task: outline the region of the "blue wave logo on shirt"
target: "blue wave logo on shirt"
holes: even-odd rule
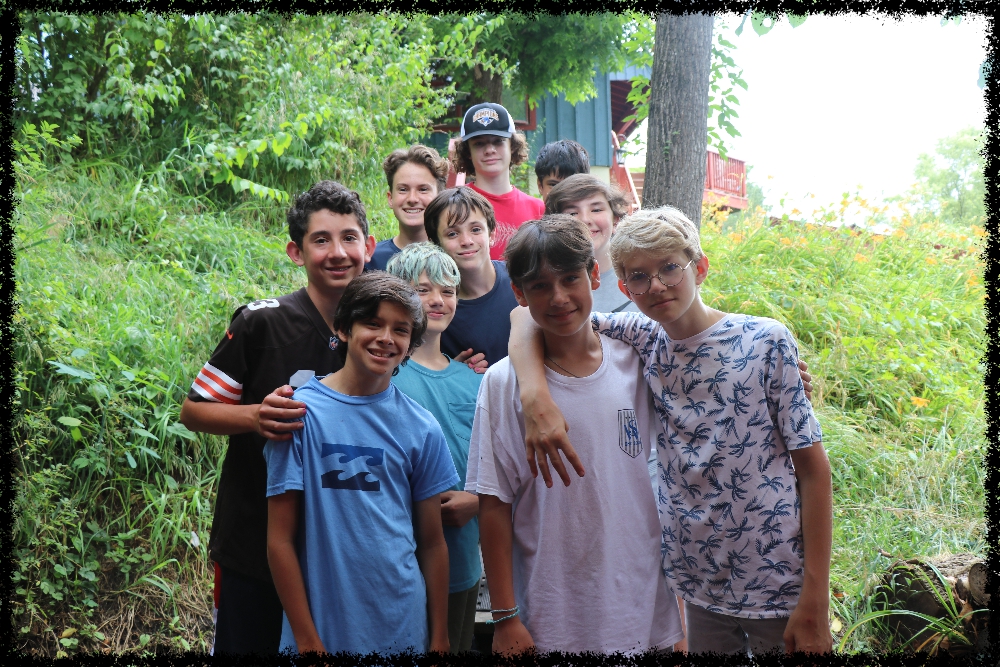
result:
[[[618,411],[618,417],[620,430],[619,439],[619,446],[629,457],[636,458],[643,450],[643,444],[639,432],[635,411],[631,409],[622,409]]]
[[[382,448],[358,446],[343,444],[333,444],[323,442],[321,452],[321,458],[337,455],[335,463],[337,467],[323,474],[321,478],[323,488],[354,490],[372,492],[378,492],[380,488],[380,482],[370,467],[383,467],[384,452]],[[373,478],[368,480],[369,475]]]

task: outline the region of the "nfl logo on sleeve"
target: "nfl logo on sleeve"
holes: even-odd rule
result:
[[[619,431],[619,445],[620,449],[632,458],[636,458],[643,450],[643,444],[640,437],[638,427],[635,411],[631,409],[622,409],[618,411]]]

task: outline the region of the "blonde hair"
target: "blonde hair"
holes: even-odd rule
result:
[[[679,209],[669,206],[640,210],[622,219],[611,240],[610,250],[613,267],[618,278],[624,280],[624,264],[627,259],[637,253],[664,255],[674,252],[683,252],[690,260],[699,261],[703,255],[699,239],[699,229]]]

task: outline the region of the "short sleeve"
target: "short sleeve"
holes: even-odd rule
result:
[[[644,363],[648,364],[655,351],[656,338],[661,329],[657,323],[641,313],[631,312],[620,312],[616,313],[592,313],[592,324],[595,331],[609,337],[623,342],[633,347],[642,358]]]
[[[303,463],[302,455],[303,449],[302,435],[303,430],[294,431],[293,439],[289,441],[277,441],[269,440],[265,445],[263,452],[267,467],[267,482],[266,497],[279,495],[291,490],[304,490]]]
[[[459,483],[459,478],[447,443],[439,425],[431,418],[431,427],[427,432],[421,453],[414,467],[410,482],[412,500],[418,502],[449,489]]]
[[[188,398],[193,401],[221,402],[234,405],[242,403],[243,385],[247,371],[246,346],[250,338],[250,333],[241,307],[234,315],[226,331],[210,359],[200,370],[189,391]]]
[[[770,377],[761,377],[767,397],[767,404],[773,423],[776,424],[787,449],[792,450],[810,446],[815,442],[822,442],[822,433],[804,389],[798,367],[799,356],[796,342],[787,328],[779,324],[775,327],[772,335],[767,341],[768,348],[764,357],[764,369],[772,369]]]
[[[504,463],[504,447],[494,428],[489,398],[488,376],[482,386],[477,404],[470,443],[470,455],[465,489],[470,492],[494,496],[506,503],[512,503],[520,485],[516,467],[511,460]],[[507,474],[508,468],[513,474],[513,481]]]

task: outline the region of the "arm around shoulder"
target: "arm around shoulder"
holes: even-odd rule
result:
[[[270,440],[290,440],[294,431],[302,428],[301,418],[305,415],[306,407],[304,403],[292,399],[293,389],[286,385],[280,387],[264,398],[261,404],[234,404],[211,401],[196,401],[186,398],[181,408],[179,421],[192,431],[221,435],[233,435],[254,432]]]

